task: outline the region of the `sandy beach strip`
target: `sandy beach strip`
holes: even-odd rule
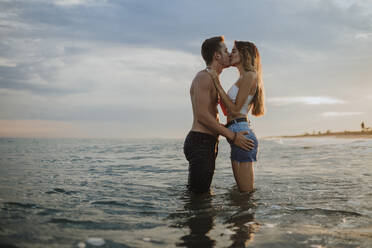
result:
[[[331,138],[341,138],[360,139],[371,139],[372,137],[372,131],[364,132],[347,131],[345,132],[323,133],[321,134],[312,134],[292,135],[287,135],[272,137],[275,138],[320,138],[324,137]]]

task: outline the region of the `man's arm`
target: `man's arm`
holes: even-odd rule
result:
[[[247,134],[248,132],[235,133],[221,125],[211,113],[207,107],[212,105],[210,93],[212,89],[211,87],[214,87],[211,77],[206,73],[202,73],[197,78],[198,82],[194,86],[194,100],[196,111],[197,118],[199,122],[210,130],[215,133],[223,136],[230,140],[234,141],[234,144],[246,150],[250,150],[254,147],[253,142],[245,137],[244,134]]]

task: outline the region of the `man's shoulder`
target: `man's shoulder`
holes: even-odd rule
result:
[[[194,81],[196,80],[200,82],[210,83],[212,80],[212,78],[206,70],[202,70],[200,71],[196,74],[196,75],[194,79]]]

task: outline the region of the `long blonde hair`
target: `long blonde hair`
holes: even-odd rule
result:
[[[253,105],[251,113],[255,116],[261,116],[265,114],[264,97],[265,99],[264,91],[264,87],[262,77],[262,71],[261,60],[259,52],[255,44],[251,42],[243,41],[235,41],[235,45],[240,54],[243,68],[246,71],[255,71],[257,75],[258,82],[257,83],[257,89],[251,103]]]

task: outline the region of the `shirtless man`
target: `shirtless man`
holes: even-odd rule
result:
[[[192,128],[185,140],[184,147],[184,151],[186,158],[189,162],[188,188],[191,192],[200,193],[208,192],[211,184],[215,168],[215,161],[218,150],[218,136],[221,135],[225,137],[236,145],[244,149],[249,150],[253,148],[253,142],[244,136],[247,132],[234,133],[219,123],[219,119],[217,106],[218,102],[218,94],[212,79],[206,69],[197,73],[192,83],[190,91],[193,113],[193,123]],[[223,36],[209,38],[202,43],[201,54],[208,68],[214,70],[219,74],[226,68],[230,66],[230,58]]]

